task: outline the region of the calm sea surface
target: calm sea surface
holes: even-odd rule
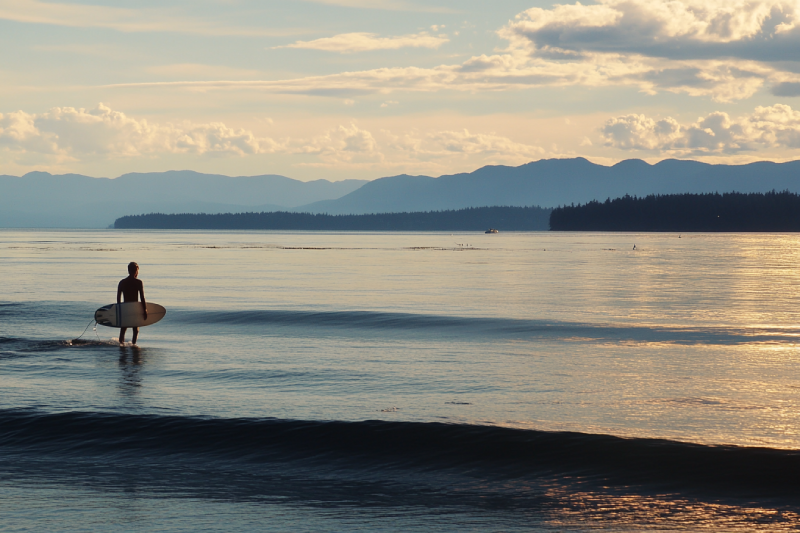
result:
[[[800,519],[800,234],[392,233],[0,230],[0,530],[526,531],[545,530],[794,529]],[[94,310],[113,301],[129,261],[138,261],[147,299],[169,309],[163,322],[141,329],[138,347],[117,345],[118,330],[93,325]]]

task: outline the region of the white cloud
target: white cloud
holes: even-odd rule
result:
[[[30,114],[23,111],[0,114],[0,150],[17,158],[38,154],[51,161],[77,161],[99,157],[108,159],[177,154],[224,156],[242,156],[273,153],[313,155],[324,163],[350,162],[358,160],[382,160],[377,142],[371,133],[352,124],[332,129],[316,137],[301,139],[286,138],[281,140],[257,136],[248,130],[232,128],[216,122],[202,124],[186,121],[176,123],[154,124],[142,119],[131,118],[100,103],[96,108],[88,110],[69,107],[59,107],[40,114]]]
[[[286,48],[309,49],[342,53],[350,53],[379,50],[390,50],[410,47],[437,48],[450,40],[443,36],[434,36],[424,32],[417,34],[389,37],[380,37],[375,33],[353,33],[341,34],[331,37],[318,39],[310,41],[299,41],[295,43],[273,48]]]
[[[582,5],[578,3],[574,5],[555,5],[552,9],[532,8],[518,15],[516,21],[509,25],[509,29],[515,33],[529,34],[549,28],[554,27],[561,29],[584,28],[598,28],[616,24],[623,14],[607,5]]]
[[[775,48],[776,42],[788,39],[797,42],[800,17],[800,3],[796,0],[599,0],[597,5],[557,5],[550,9],[532,8],[520,14],[503,30],[511,38],[516,36],[528,41],[538,48],[553,48],[561,50],[601,52],[634,53],[658,57],[669,57],[681,59],[707,57],[707,51],[726,52],[731,57],[740,57],[761,49]],[[725,47],[713,46],[725,43]]]
[[[609,120],[601,130],[607,145],[627,150],[659,150],[671,147],[676,140],[682,136],[681,126],[675,120],[669,117],[658,121],[643,115],[632,114]]]
[[[81,108],[59,107],[40,114],[29,114],[22,111],[0,115],[0,145],[5,151],[18,154],[39,153],[63,161],[76,160],[90,156],[109,158],[130,157],[155,154],[174,153],[233,155],[241,155],[273,152],[279,149],[279,144],[269,138],[258,138],[248,131],[230,128],[220,123],[199,124],[188,122],[161,125],[148,123],[147,120],[131,118],[100,103],[96,108],[89,110]]]
[[[407,154],[412,157],[425,160],[438,158],[467,157],[477,155],[495,157],[499,156],[508,163],[525,162],[542,157],[546,152],[540,147],[523,144],[493,133],[472,133],[465,129],[457,131],[443,131],[422,133],[418,132],[410,132],[395,136],[390,133],[386,132],[391,138],[390,146]]]
[[[322,135],[309,140],[292,140],[287,145],[297,153],[318,156],[315,162],[301,164],[300,166],[364,169],[379,171],[398,170],[436,174],[451,173],[456,169],[470,170],[488,164],[519,165],[554,154],[539,147],[517,142],[495,133],[475,133],[465,130],[419,132],[415,130],[396,133],[383,129],[375,135],[352,124],[333,129]]]
[[[0,146],[23,151],[31,151],[46,154],[56,154],[59,150],[56,141],[56,136],[51,133],[43,133],[35,126],[35,117],[22,111],[0,114]]]
[[[309,139],[291,139],[287,141],[284,150],[289,153],[300,154],[309,154],[317,156],[323,164],[335,164],[359,162],[374,162],[383,160],[384,156],[379,150],[377,141],[369,131],[360,128],[354,124],[350,124],[329,130],[322,135]]]
[[[221,123],[199,123],[188,121],[157,123],[130,116],[100,104],[93,109],[58,107],[43,113],[12,112],[0,115],[0,160],[7,164],[46,166],[115,159],[146,158],[154,160],[164,156],[182,155],[189,156],[243,157],[272,154],[288,157],[297,165],[336,168],[402,169],[444,173],[489,164],[519,164],[553,154],[540,147],[518,142],[493,132],[473,132],[468,130],[380,131],[376,134],[354,123],[329,128],[321,133],[304,136],[262,137],[248,130],[233,128]]]
[[[800,45],[800,0],[600,0],[594,5],[558,5],[550,9],[533,8],[521,13],[499,33],[511,42],[510,50],[524,50],[532,57],[555,63],[590,66],[609,60],[636,63],[641,71],[620,77],[612,72],[601,83],[638,85],[645,92],[654,93],[658,91],[682,92],[695,96],[710,96],[717,101],[730,101],[750,97],[766,84],[786,90],[786,83],[800,81],[797,65],[788,67],[786,62],[797,62],[796,51]]]
[[[690,124],[681,124],[670,117],[658,120],[641,115],[629,115],[611,119],[600,129],[606,146],[627,150],[640,150],[680,156],[690,155],[695,156],[719,154],[730,154],[776,148],[800,148],[800,112],[782,103],[767,107],[758,107],[750,114],[734,118],[723,112],[714,112]]]
[[[90,110],[67,107],[54,108],[42,114],[29,114],[22,111],[0,115],[0,147],[9,152],[20,154],[38,153],[64,161],[73,161],[88,157],[120,158],[174,154],[241,156],[271,153],[315,155],[323,162],[347,162],[359,158],[381,159],[378,144],[371,133],[352,124],[331,129],[316,137],[300,139],[287,138],[280,140],[257,136],[248,130],[232,128],[217,122],[201,124],[185,121],[176,123],[154,124],[142,119],[129,117],[100,103],[96,108]]]

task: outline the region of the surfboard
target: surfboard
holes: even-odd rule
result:
[[[127,302],[119,304],[110,304],[100,308],[95,313],[95,319],[98,324],[105,326],[119,328],[126,327],[141,327],[151,325],[161,320],[166,315],[166,310],[163,306],[151,302],[147,302],[147,319],[144,319],[144,315],[141,302]]]

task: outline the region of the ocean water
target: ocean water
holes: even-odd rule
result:
[[[395,233],[0,230],[0,531],[522,531],[797,530],[800,519],[800,234]],[[147,299],[169,309],[163,321],[141,330],[138,346],[118,346],[118,330],[93,325],[94,309],[113,302],[128,261],[138,261]]]

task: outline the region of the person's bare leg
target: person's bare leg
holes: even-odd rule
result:
[[[127,330],[127,328],[122,328],[120,329],[119,342],[121,345],[124,344],[125,340],[124,341]]]
[[[139,328],[138,327],[134,327],[133,329],[132,327],[133,335],[132,340],[132,344],[136,344],[137,342],[139,332]]]

